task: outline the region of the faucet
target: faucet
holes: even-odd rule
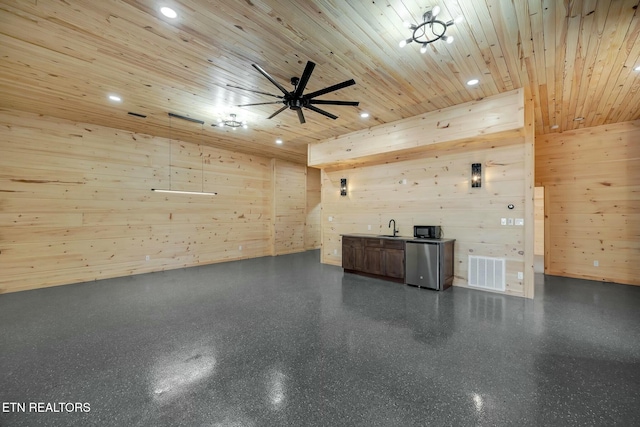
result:
[[[389,222],[389,223],[388,227],[391,228],[391,224],[393,221],[393,237],[395,237],[397,232],[400,231],[396,229],[396,221],[393,219],[392,218]]]

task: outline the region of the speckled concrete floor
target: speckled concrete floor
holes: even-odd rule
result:
[[[640,288],[627,286],[539,276],[534,301],[457,288],[441,293],[345,274],[340,268],[319,264],[317,251],[300,254],[264,258],[11,294],[0,295],[0,426],[203,426],[319,426],[506,425],[510,426],[583,425],[640,425]],[[29,403],[87,402],[91,412],[29,412]],[[18,412],[11,403],[25,403],[26,413]]]

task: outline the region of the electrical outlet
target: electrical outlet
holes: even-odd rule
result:
[[[373,228],[372,227],[371,225],[368,225],[367,228],[369,231]]]
[[[334,255],[337,255],[337,249],[334,249],[333,252]]]
[[[404,185],[408,184],[407,183],[407,180],[406,179],[402,179],[401,183]]]
[[[517,278],[520,280],[524,279],[523,278],[523,272],[518,272],[517,274]]]
[[[328,219],[329,222],[332,222],[333,221],[333,217],[331,216],[329,216]]]
[[[501,225],[503,226],[507,225],[507,218],[501,218]]]
[[[242,245],[239,245],[239,249],[237,250],[242,251]]]
[[[514,219],[512,218],[508,218],[507,220],[507,224],[511,226],[514,225]]]
[[[524,224],[524,219],[522,218],[516,218],[515,221],[515,225],[518,226],[523,226]]]
[[[150,261],[150,255],[146,255],[145,258],[146,261]]]
[[[593,266],[598,267],[599,267],[599,262],[598,260],[594,260],[593,262]]]

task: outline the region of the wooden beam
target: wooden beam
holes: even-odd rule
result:
[[[354,132],[310,145],[308,149],[308,165],[320,168],[379,162],[382,158],[404,153],[411,153],[442,144],[460,143],[466,141],[495,139],[495,135],[504,136],[522,135],[524,131],[524,90],[518,89],[478,101],[474,101],[443,109],[394,122],[380,125],[361,131]]]

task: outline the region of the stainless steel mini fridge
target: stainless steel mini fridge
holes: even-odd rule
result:
[[[453,239],[441,240],[436,239],[430,240],[423,240],[407,241],[405,248],[405,283],[409,285],[438,290],[444,290],[451,286],[453,279]]]

